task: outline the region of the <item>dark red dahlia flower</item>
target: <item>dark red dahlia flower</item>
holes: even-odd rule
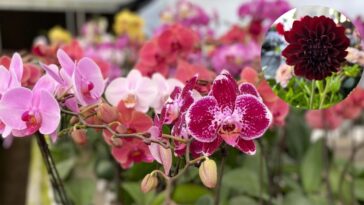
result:
[[[294,66],[294,71],[297,76],[301,76],[311,80],[322,80],[333,73],[338,71],[342,62],[344,62],[347,54],[346,50],[350,43],[350,41],[345,34],[345,28],[336,24],[333,20],[324,16],[314,17],[306,16],[299,20],[294,21],[293,25],[291,30],[284,33],[285,38],[289,45],[282,51],[282,55],[286,57],[286,61],[288,65]]]

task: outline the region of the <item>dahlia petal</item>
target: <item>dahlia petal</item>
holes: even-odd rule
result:
[[[201,142],[211,142],[215,140],[217,136],[218,124],[215,120],[215,114],[219,109],[218,104],[215,98],[211,96],[207,96],[192,104],[186,114],[186,120],[187,128],[192,136],[197,140]]]
[[[3,122],[5,125],[9,126],[14,129],[24,129],[26,128],[26,124],[21,120],[23,113],[27,111],[31,106],[32,100],[32,95],[33,97],[32,91],[26,88],[21,87],[12,89],[5,93],[1,99],[0,104],[0,118]]]
[[[237,97],[234,113],[242,117],[240,121],[241,125],[241,132],[240,137],[246,140],[250,140],[261,137],[264,133],[269,127],[272,121],[272,114],[265,105],[254,96],[246,95],[242,95]]]
[[[249,140],[239,139],[236,145],[236,148],[240,150],[242,152],[249,155],[254,155],[256,152],[256,148],[255,144],[253,140]]]
[[[258,98],[258,99],[262,99],[261,98],[257,90],[253,84],[249,83],[243,83],[239,85],[240,96],[241,95],[249,94],[254,96]]]
[[[228,72],[229,71],[223,70],[220,75],[218,75],[214,81],[209,95],[210,95],[214,96],[217,101],[219,106],[223,109],[227,107],[233,110],[235,101],[237,95],[238,87],[235,81],[232,77]]]
[[[40,133],[45,134],[51,134],[56,131],[57,128],[60,122],[61,117],[60,114],[60,108],[58,103],[56,100],[49,92],[45,91],[41,91],[40,96],[39,94],[40,99],[39,110],[41,114],[42,119],[42,123],[40,129],[39,128]]]

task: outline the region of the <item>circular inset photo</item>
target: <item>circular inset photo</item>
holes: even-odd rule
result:
[[[335,9],[318,6],[310,6],[290,10],[276,20],[267,33],[264,40],[261,53],[262,63],[262,68],[265,78],[273,90],[278,96],[291,105],[298,108],[309,109],[324,109],[332,106],[344,100],[356,86],[360,80],[363,69],[364,62],[364,57],[360,43],[360,37],[353,24],[347,17]]]

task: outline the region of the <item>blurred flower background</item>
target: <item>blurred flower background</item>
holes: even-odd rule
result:
[[[179,136],[184,136],[185,129],[175,130],[170,126],[158,126],[158,119],[151,119],[150,107],[157,113],[162,113],[162,107],[166,102],[169,112],[166,121],[178,120],[188,97],[198,99],[210,92],[214,80],[222,70],[228,70],[237,82],[255,86],[260,100],[265,104],[272,114],[272,123],[263,137],[256,140],[255,146],[240,146],[239,150],[228,147],[218,148],[222,140],[191,143],[192,155],[213,154],[209,158],[216,161],[205,160],[199,167],[192,167],[176,183],[171,197],[176,204],[224,204],[327,205],[364,204],[364,89],[362,83],[342,102],[326,110],[305,111],[293,108],[273,93],[262,73],[260,55],[264,36],[275,19],[290,9],[311,2],[276,0],[235,0],[230,2],[186,0],[171,1],[155,0],[150,2],[126,1],[119,11],[111,10],[105,15],[89,6],[90,11],[86,16],[83,10],[75,12],[77,28],[71,14],[66,12],[68,26],[52,22],[29,38],[33,39],[31,45],[11,46],[5,42],[1,44],[0,66],[10,69],[12,51],[21,49],[21,57],[24,63],[24,72],[20,83],[25,87],[33,87],[44,72],[39,63],[57,64],[61,59],[57,49],[62,49],[72,61],[81,62],[86,56],[96,63],[106,84],[105,98],[111,105],[103,102],[95,111],[97,115],[89,119],[90,123],[118,121],[111,126],[120,133],[136,133],[148,131],[154,123],[152,135],[158,138],[159,132],[178,132]],[[68,196],[74,205],[103,204],[122,204],[151,205],[164,204],[164,187],[150,172],[162,166],[167,170],[162,148],[156,154],[150,152],[150,145],[135,139],[115,140],[110,132],[79,127],[72,127],[60,133],[56,143],[49,143],[60,176],[64,183]],[[0,204],[9,205],[53,204],[58,197],[54,194],[35,139],[1,138],[0,158],[1,168]],[[345,1],[314,1],[310,3],[329,6],[341,11],[351,19],[356,27],[359,35],[364,35],[364,25],[358,9],[363,3],[350,4]],[[291,68],[281,63],[279,59],[273,57],[264,64],[275,65],[279,68],[276,78],[283,87],[290,78]],[[171,173],[177,174],[183,160],[177,159],[185,149],[183,145],[176,142]],[[364,55],[361,44],[349,51],[348,61],[363,65]],[[184,92],[190,79],[196,80],[195,92],[186,97]],[[80,85],[92,75],[78,65]],[[221,183],[216,190],[208,189],[216,185],[216,169],[223,174]],[[3,21],[11,22],[12,18],[1,18],[1,32],[6,34],[5,30],[12,30]],[[0,9],[16,8],[15,4],[0,4]],[[7,84],[0,81],[0,98]],[[276,25],[276,34],[285,29],[285,25]],[[272,36],[273,43],[280,44],[279,39]],[[65,102],[69,110],[78,109]],[[108,147],[114,143],[120,143],[119,147]],[[4,131],[4,125],[0,122],[0,132]],[[86,88],[90,91],[93,87],[87,83]],[[84,93],[84,87],[80,86],[80,93]],[[65,11],[71,11],[72,3]],[[76,124],[71,117],[68,122]],[[21,35],[28,35],[26,31],[22,31]],[[59,70],[55,75],[62,77]],[[23,19],[31,25],[31,20]],[[80,96],[87,104],[85,96]]]

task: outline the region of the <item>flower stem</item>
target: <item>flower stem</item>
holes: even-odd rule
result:
[[[225,149],[223,146],[221,149],[221,159],[219,171],[218,179],[215,192],[215,196],[214,205],[219,205],[220,203],[221,188],[223,176],[225,164],[225,159],[227,154]]]
[[[53,158],[48,147],[48,145],[43,135],[39,134],[36,134],[36,136],[37,142],[41,152],[48,174],[49,174],[51,183],[54,190],[58,195],[61,204],[64,205],[71,205],[72,203],[69,199],[63,185],[63,183],[60,177]]]
[[[314,102],[313,104],[314,100],[315,88],[315,80],[312,80],[311,84],[311,88],[310,99],[309,109],[313,109],[313,106]]]
[[[321,93],[320,94],[320,102],[319,109],[322,109],[324,104],[328,88],[329,86],[330,88],[330,85],[327,79],[326,83],[327,82],[325,85],[324,91]]]

